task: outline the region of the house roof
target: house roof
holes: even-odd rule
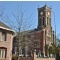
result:
[[[2,22],[0,20],[0,29],[2,29],[14,32],[11,28]]]
[[[7,25],[0,21],[0,27],[2,27],[6,28],[11,29],[11,28],[7,26]]]

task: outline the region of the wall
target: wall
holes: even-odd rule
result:
[[[20,57],[19,60],[33,60],[33,58],[31,57]]]
[[[19,60],[55,60],[55,58],[37,58],[35,52],[34,54],[34,58],[32,57],[20,57]],[[14,60],[15,60],[15,59],[14,58]]]
[[[7,51],[6,58],[2,59],[0,59],[1,60],[11,60],[12,54],[12,37],[13,37],[11,33],[8,32],[6,35],[6,41],[1,41],[2,33],[1,32],[3,31],[0,31],[0,47],[3,47],[7,49]]]
[[[55,60],[55,58],[37,58],[36,54],[34,52],[34,60]]]
[[[36,60],[55,60],[55,58],[36,58],[38,59],[33,59]]]

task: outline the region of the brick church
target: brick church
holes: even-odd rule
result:
[[[38,27],[36,29],[28,31],[25,31],[28,33],[26,33],[29,39],[28,40],[32,38],[32,40],[34,40],[33,44],[34,42],[34,51],[39,52],[41,53],[42,51],[45,56],[46,54],[46,50],[45,46],[48,44],[50,47],[51,43],[54,43],[54,31],[52,30],[51,21],[51,8],[46,5],[42,6],[44,7],[38,8]],[[13,52],[16,53],[17,49],[17,47],[15,39],[14,38],[13,48]],[[30,45],[31,47],[31,44],[27,44]]]

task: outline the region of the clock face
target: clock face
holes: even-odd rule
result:
[[[41,10],[40,15],[43,15],[43,11],[42,12]]]
[[[48,12],[48,15],[50,15],[50,12]]]

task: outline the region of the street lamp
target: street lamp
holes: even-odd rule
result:
[[[55,18],[55,14],[52,10],[51,12],[52,12],[54,16],[54,20],[55,32],[55,42],[54,42],[56,46],[56,23]]]

